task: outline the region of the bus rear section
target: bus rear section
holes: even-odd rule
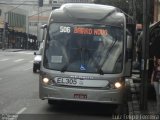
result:
[[[127,39],[126,34],[126,20],[125,15],[116,8],[111,6],[90,4],[65,4],[60,8],[52,11],[46,30],[47,34],[46,35],[44,48],[41,65],[41,70],[40,74],[39,87],[40,99],[47,99],[51,103],[54,101],[74,101],[91,102],[111,104],[120,104],[125,97],[125,85],[126,57],[126,44]]]

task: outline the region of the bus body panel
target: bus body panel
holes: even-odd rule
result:
[[[124,96],[125,87],[124,78],[125,64],[126,64],[125,60],[126,42],[126,25],[125,14],[121,13],[119,9],[110,6],[108,7],[104,5],[84,4],[68,4],[63,6],[60,9],[52,11],[49,21],[48,26],[49,26],[53,23],[62,23],[83,24],[87,24],[106,25],[115,26],[120,28],[124,31],[123,34],[123,46],[122,50],[123,54],[123,68],[121,72],[120,73],[110,74],[112,73],[100,75],[99,73],[89,73],[71,72],[67,72],[69,71],[62,72],[58,70],[54,70],[50,69],[50,70],[44,66],[44,61],[46,46],[45,44],[44,48],[42,58],[40,75],[39,84],[39,95],[40,99],[59,100],[75,101],[94,102],[104,103],[115,104],[119,104],[121,103]],[[102,80],[108,82],[110,86],[109,88],[105,87],[98,87],[100,88],[92,87],[75,86],[63,85],[59,85],[53,80],[57,77],[66,78],[80,79],[79,78],[85,81],[86,80],[95,80],[100,81]],[[112,88],[117,81],[121,81],[122,87],[118,89],[116,88]],[[42,82],[44,78],[48,78],[50,80],[55,83],[53,83],[47,85]],[[84,11],[86,12],[82,11],[83,7],[81,8],[82,5],[84,5],[84,10],[86,10],[86,8],[90,10],[90,12]],[[46,37],[45,43],[47,45],[47,41],[48,37]],[[47,32],[49,31],[49,27],[48,27]],[[74,8],[74,5],[78,6]]]
[[[59,9],[53,10],[50,16],[49,23],[56,22],[76,23],[89,23],[100,24],[111,25],[121,27],[125,27],[125,16],[120,10],[120,9],[110,6],[103,5],[91,4],[66,4]],[[82,6],[84,7],[79,7]]]
[[[63,87],[51,86],[42,86],[40,83],[40,99],[60,100],[63,101],[73,101],[90,102],[104,103],[113,104],[121,104],[123,96],[122,95],[124,91],[123,89],[107,90],[88,89],[74,88]]]
[[[113,84],[118,80],[121,78],[122,74],[112,75],[114,74],[101,75],[97,74],[81,73],[67,72],[63,73],[56,71],[48,70],[44,68],[43,67],[40,75],[39,86],[39,95],[40,99],[44,100],[45,99],[53,100],[68,101],[72,101],[91,102],[101,103],[110,104],[121,104],[125,95],[126,87],[124,81],[125,81],[123,77],[121,80],[123,83],[123,87],[122,87],[119,89],[111,89],[109,85],[110,84],[112,83]],[[54,82],[50,85],[46,85],[41,81],[46,77],[54,81],[54,78],[58,77],[65,78],[73,78],[77,79],[81,78],[82,80],[82,81],[87,79],[88,80],[93,80],[100,81],[105,80],[105,81],[110,83],[103,87],[97,87],[77,86],[68,86],[58,85]]]

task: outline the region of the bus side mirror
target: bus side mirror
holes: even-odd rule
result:
[[[126,49],[127,47],[126,52],[126,61],[129,61],[127,60],[132,59],[132,43],[133,45],[132,37],[129,35],[127,35],[127,44]]]
[[[126,40],[127,38],[126,43],[127,41],[126,46],[126,55],[125,59],[126,57],[125,64],[125,76],[127,77],[131,76],[132,68],[132,43],[133,45],[132,36],[131,35],[127,35]]]
[[[129,35],[127,35],[127,49],[132,49],[132,37]]]

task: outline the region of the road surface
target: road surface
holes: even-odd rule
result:
[[[9,117],[12,117],[16,119],[16,115],[23,120],[38,120],[36,119],[43,120],[48,120],[51,118],[55,120],[112,120],[114,116],[110,113],[112,107],[111,107],[107,105],[101,104],[75,103],[62,103],[61,105],[55,106],[48,105],[47,101],[45,100],[40,100],[38,90],[39,92],[39,75],[37,72],[36,74],[32,72],[33,61],[34,55],[33,56],[33,51],[28,51],[10,52],[0,51],[0,109],[1,117],[5,118],[7,113],[8,114],[12,116]]]

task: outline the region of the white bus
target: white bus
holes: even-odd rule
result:
[[[40,72],[39,89],[40,99],[44,100],[47,99],[49,104],[57,103],[55,101],[73,101],[90,102],[111,104],[120,105],[124,97],[125,85],[125,77],[130,75],[131,65],[131,45],[132,41],[131,38],[131,34],[129,34],[129,29],[127,29],[126,17],[124,13],[119,9],[112,6],[94,4],[72,3],[62,5],[59,9],[56,9],[51,12],[48,24],[44,26],[46,34],[45,39],[44,49],[42,57],[41,68]]]

